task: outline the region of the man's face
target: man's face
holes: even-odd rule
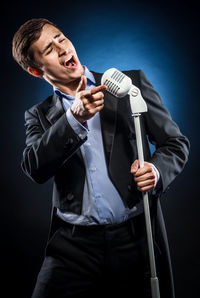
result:
[[[52,25],[46,24],[43,28],[39,39],[31,45],[31,50],[33,51],[35,60],[39,63],[42,73],[42,77],[47,81],[54,86],[59,88],[64,91],[66,91],[65,87],[72,88],[79,81],[81,76],[84,72],[83,67],[80,63],[74,47],[70,40],[66,38],[62,32],[58,29]]]

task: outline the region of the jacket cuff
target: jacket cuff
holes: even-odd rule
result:
[[[85,139],[88,133],[88,129],[78,121],[75,118],[72,113],[70,107],[66,112],[66,116],[69,123],[71,127],[74,131],[81,139]]]

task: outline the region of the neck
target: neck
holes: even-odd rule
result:
[[[78,87],[80,80],[80,78],[67,84],[67,87],[66,85],[58,84],[57,84],[53,86],[57,88],[64,93],[74,96],[76,95],[76,91]]]

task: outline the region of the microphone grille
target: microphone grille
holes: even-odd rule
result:
[[[112,78],[119,83],[123,82],[122,81],[125,77],[125,75],[121,72],[117,70],[115,70],[111,76],[111,78]]]
[[[113,94],[115,96],[117,95],[119,90],[120,90],[120,87],[111,81],[112,80],[106,79],[104,83],[108,88],[109,92]]]

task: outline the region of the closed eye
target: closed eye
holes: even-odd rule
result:
[[[52,52],[53,48],[50,48],[46,53],[46,55],[50,54]]]

